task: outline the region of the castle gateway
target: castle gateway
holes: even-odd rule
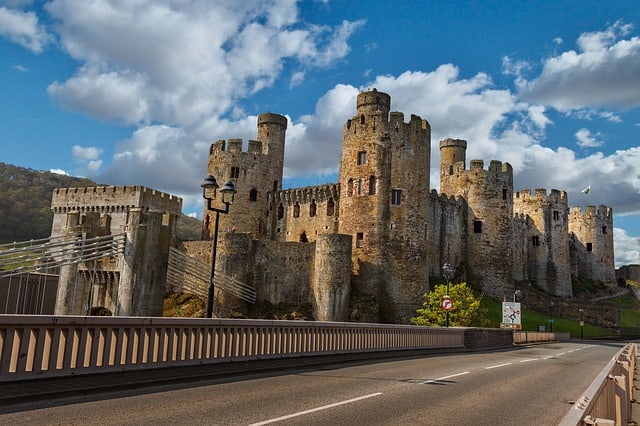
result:
[[[431,127],[427,120],[412,114],[407,122],[403,113],[390,111],[391,96],[374,90],[358,94],[356,115],[344,124],[338,184],[282,190],[283,162],[287,121],[284,116],[269,113],[258,116],[258,141],[249,141],[247,151],[242,150],[242,140],[216,141],[209,150],[208,172],[222,182],[232,180],[238,191],[231,213],[219,218],[221,232],[217,264],[222,272],[255,287],[258,302],[303,304],[311,302],[317,320],[408,323],[429,288],[429,276],[442,276],[441,265],[451,262],[456,268],[456,278],[496,298],[512,297],[515,282],[529,282],[555,296],[572,297],[571,276],[600,281],[608,286],[615,287],[612,211],[605,206],[569,209],[566,191],[538,189],[514,191],[512,166],[492,160],[486,169],[482,160],[466,161],[467,140],[447,139],[440,142],[440,194],[430,188]],[[205,238],[211,238],[213,213],[204,208],[203,223]],[[191,255],[210,256],[202,244],[186,244]],[[230,298],[217,294],[218,303],[229,309],[235,302]]]

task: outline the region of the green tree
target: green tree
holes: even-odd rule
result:
[[[449,285],[449,296],[453,302],[453,307],[449,312],[449,326],[470,326],[483,327],[488,325],[488,321],[486,313],[481,308],[480,303],[483,295],[478,296],[464,283],[458,283]],[[411,318],[411,322],[417,325],[426,326],[444,326],[446,314],[441,305],[442,300],[447,292],[446,284],[437,285],[428,293],[424,295],[424,301],[422,307],[416,311],[416,317]]]

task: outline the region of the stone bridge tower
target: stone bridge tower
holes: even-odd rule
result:
[[[426,229],[429,194],[430,144],[431,129],[428,122],[415,115],[406,124],[402,113],[390,112],[390,95],[374,90],[358,94],[357,100],[357,115],[348,121],[343,128],[343,141],[339,180],[340,186],[340,214],[339,233],[352,235],[353,245],[352,257],[353,265],[352,291],[373,295],[380,307],[380,317],[383,322],[408,322],[422,302],[422,295],[428,291],[427,242]]]

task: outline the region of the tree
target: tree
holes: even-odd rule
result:
[[[453,302],[453,307],[449,312],[449,324],[452,326],[476,326],[478,327],[487,326],[488,322],[486,314],[480,307],[482,295],[478,296],[464,283],[458,283],[449,285],[449,296]],[[416,310],[417,316],[410,319],[413,324],[424,326],[444,326],[446,314],[441,305],[442,300],[447,292],[446,284],[441,284],[435,286],[430,292],[424,295],[424,301],[421,309]]]

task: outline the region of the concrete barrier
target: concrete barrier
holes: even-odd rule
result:
[[[631,404],[633,397],[633,383],[635,368],[636,344],[630,343],[620,350],[600,373],[581,397],[580,397],[559,425],[563,426],[590,425],[627,425],[631,420]]]
[[[176,366],[198,365],[247,360],[354,353],[443,348],[465,348],[465,328],[424,327],[403,325],[293,321],[170,318],[47,316],[1,315],[0,320],[0,382],[39,378]]]

